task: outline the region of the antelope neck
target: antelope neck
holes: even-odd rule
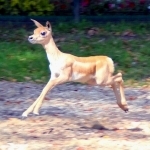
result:
[[[52,63],[58,60],[61,56],[60,56],[62,53],[57,47],[53,39],[54,38],[50,38],[49,42],[48,42],[45,44],[43,46],[46,51],[49,62]]]

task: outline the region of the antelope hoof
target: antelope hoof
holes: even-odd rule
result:
[[[23,111],[22,118],[27,118],[29,113],[26,111],[24,113]]]
[[[124,110],[125,112],[126,113],[130,110],[127,108]]]
[[[35,116],[39,116],[39,112],[37,111],[33,111],[33,113]]]
[[[123,110],[127,113],[129,110],[127,106],[128,105],[124,105],[120,108]]]
[[[127,104],[122,104],[118,103],[118,105],[121,109],[127,113],[129,110]]]

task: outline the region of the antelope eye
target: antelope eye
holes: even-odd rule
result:
[[[41,32],[42,37],[43,36],[46,35],[46,32]]]

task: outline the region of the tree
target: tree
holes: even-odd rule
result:
[[[80,18],[80,4],[81,0],[73,0],[73,6],[74,20],[75,22],[79,22]]]

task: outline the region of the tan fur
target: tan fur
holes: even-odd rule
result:
[[[106,56],[94,56],[90,57],[76,57],[75,59],[78,63],[78,65],[74,65],[73,68],[73,70],[80,73],[80,72],[82,73],[91,74],[95,74],[96,70],[97,70],[104,66],[107,58]]]
[[[43,101],[45,96],[47,93],[49,91],[54,87],[59,84],[70,81],[77,82],[86,83],[92,85],[100,85],[104,86],[108,85],[112,86],[114,92],[116,97],[118,106],[125,111],[128,111],[127,104],[124,93],[123,84],[122,74],[120,73],[113,75],[114,71],[114,64],[111,58],[110,58],[106,56],[97,56],[83,57],[79,57],[61,52],[57,47],[53,39],[51,26],[49,22],[46,22],[46,26],[45,27],[35,20],[31,19],[35,24],[37,27],[34,31],[33,35],[29,36],[29,41],[33,44],[41,44],[44,48],[47,54],[48,59],[50,63],[49,68],[50,66],[51,75],[50,79],[40,95],[37,99],[22,115],[22,116],[26,116],[31,112],[35,113],[33,114],[38,114]]]

